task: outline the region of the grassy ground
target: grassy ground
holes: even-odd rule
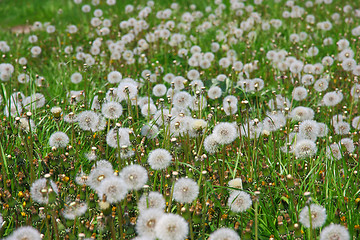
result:
[[[233,44],[228,40],[234,36],[231,27],[249,18],[250,14],[246,10],[242,16],[236,16],[228,1],[224,1],[226,9],[218,16],[218,23],[209,19],[210,12],[192,22],[190,31],[170,27],[171,32],[184,34],[189,42],[170,46],[167,39],[159,39],[149,44],[149,48],[135,55],[135,63],[131,64],[122,58],[118,60],[110,59],[110,52],[106,44],[107,40],[118,41],[131,30],[118,28],[121,21],[137,16],[137,11],[125,14],[124,5],[131,4],[145,6],[146,1],[120,1],[112,8],[103,2],[97,7],[92,7],[91,13],[98,7],[104,11],[104,17],[112,20],[111,34],[101,36],[104,55],[92,54],[96,64],[91,65],[77,59],[75,50],[69,54],[64,53],[66,46],[82,47],[84,53],[89,53],[99,30],[89,24],[93,13],[83,14],[80,6],[69,0],[47,1],[41,0],[0,1],[0,38],[9,44],[12,50],[4,54],[0,63],[12,63],[15,69],[10,81],[1,82],[1,95],[3,100],[0,107],[1,147],[1,180],[0,185],[1,213],[5,221],[0,231],[0,238],[9,236],[20,226],[31,225],[43,234],[45,239],[81,239],[79,234],[98,239],[130,239],[136,235],[135,223],[139,215],[138,198],[152,190],[160,192],[168,203],[164,212],[180,214],[189,225],[188,239],[207,239],[210,234],[221,227],[233,228],[242,239],[318,239],[325,226],[334,223],[346,226],[353,239],[359,238],[360,229],[359,150],[359,131],[352,126],[347,134],[336,134],[332,118],[336,113],[346,116],[345,122],[351,124],[352,119],[359,115],[359,100],[350,95],[350,90],[358,81],[354,73],[344,70],[336,57],[341,52],[335,42],[347,37],[355,59],[359,63],[360,40],[350,33],[360,23],[354,12],[344,13],[338,6],[352,5],[354,9],[359,7],[352,1],[335,1],[329,5],[315,5],[306,9],[306,14],[314,14],[316,23],[310,24],[299,18],[283,19],[281,27],[263,31],[260,23],[256,23]],[[208,103],[204,109],[184,111],[189,118],[206,120],[206,127],[193,135],[189,130],[176,135],[177,124],[158,124],[159,134],[154,140],[140,135],[144,124],[153,124],[154,116],[146,116],[138,105],[131,105],[129,100],[122,101],[123,113],[118,119],[106,119],[105,129],[99,131],[87,131],[80,128],[78,123],[64,122],[64,117],[71,112],[78,114],[91,108],[94,96],[101,98],[119,85],[108,83],[107,75],[115,69],[140,84],[138,96],[153,99],[158,110],[174,108],[170,96],[157,97],[151,92],[154,85],[162,83],[170,90],[173,84],[162,81],[167,72],[186,77],[190,69],[198,69],[205,88],[197,92],[186,82],[183,90],[196,97],[205,97]],[[138,164],[145,167],[148,173],[148,188],[130,191],[126,198],[105,208],[100,206],[106,201],[87,185],[78,184],[76,177],[83,173],[88,177],[95,162],[87,157],[94,147],[98,160],[106,158],[120,175],[125,165]],[[305,64],[320,63],[325,56],[333,56],[336,62],[331,66],[325,66],[323,74],[314,74],[317,79],[329,75],[329,88],[322,93],[315,91],[313,85],[305,86],[309,96],[300,102],[292,99],[293,88],[302,86],[300,77],[287,70],[281,71],[266,56],[267,52],[282,49]],[[292,133],[297,133],[300,122],[289,117],[289,113],[297,106],[310,107],[315,113],[314,121],[325,123],[329,128],[329,134],[316,139],[317,153],[313,156],[295,157],[293,152],[281,151]],[[242,132],[251,131],[244,125],[249,119],[261,122],[274,111],[286,115],[285,123],[275,131],[263,130],[259,136],[252,138],[241,133],[232,143],[220,145],[215,152],[205,151],[204,139],[210,135],[219,122],[234,122]],[[27,97],[35,93],[42,93],[46,99],[43,107],[25,109],[20,117],[26,117],[26,112],[31,111],[30,119],[34,120],[34,131],[23,130],[19,119],[3,115],[11,94],[19,90]],[[245,70],[235,71],[232,67],[222,68],[218,60],[227,56],[228,49],[234,49],[238,60],[245,64],[257,61],[259,68],[247,74],[249,79],[260,78],[264,80],[264,88],[259,91],[246,91],[238,81]],[[188,57],[179,57],[178,49],[199,45],[203,52],[211,52],[211,42],[219,42],[220,48],[209,68],[193,67],[188,64]],[[174,201],[172,190],[176,179],[185,176],[194,179],[200,187],[198,199],[185,204]],[[228,186],[229,180],[242,178],[243,191],[251,195],[252,205],[246,211],[238,213],[230,210],[228,200],[232,188]],[[312,202],[325,207],[327,216],[324,226],[311,231],[302,225],[300,212]],[[30,193],[32,183],[48,174],[59,188],[59,194],[50,196],[49,204],[38,203]],[[136,35],[135,40],[125,44],[125,50],[133,50],[141,39],[165,21],[155,18],[156,11],[171,7],[172,0],[156,1],[153,11],[146,20],[150,27]],[[128,148],[111,148],[106,139],[109,130],[117,127],[116,123],[133,131]],[[282,0],[279,4],[269,0],[253,8],[267,22],[273,19],[282,19],[283,10],[290,10]],[[173,155],[172,164],[164,170],[153,170],[147,160],[151,151],[163,147]],[[10,29],[16,26],[31,25],[36,21],[49,22],[57,28],[52,35],[43,30],[24,34],[11,34]],[[344,138],[352,138],[356,148],[351,154],[341,145],[341,159],[336,160],[326,152],[330,143],[337,143]],[[335,106],[319,105],[325,92],[342,90],[343,100]],[[65,148],[53,148],[49,143],[50,135],[57,131],[65,132],[70,138]],[[62,214],[74,204],[87,203],[87,211],[73,220]],[[268,104],[278,93],[292,101],[288,109],[272,109]],[[328,31],[318,29],[315,24],[330,19],[334,12],[341,14],[341,21]],[[225,114],[223,100],[226,95],[234,95],[239,100],[235,114]],[[182,15],[194,1],[178,1],[180,8],[173,11],[172,19],[178,24]],[[223,94],[220,99],[210,99],[206,92],[214,85],[221,87]],[[290,34],[306,31],[309,37],[295,44],[289,41]],[[197,9],[204,12],[206,6],[212,6],[212,14],[217,5],[212,1],[196,1]],[[161,66],[164,70],[157,75],[157,80],[151,83],[142,71],[149,70],[154,74]],[[85,97],[74,103],[70,97],[70,90],[84,91]],[[206,20],[218,25],[204,32],[195,29]],[[71,82],[71,74],[81,72],[84,81],[77,84]],[[33,57],[29,50],[36,45],[42,48],[41,56]],[[312,45],[318,47],[319,55],[309,57],[307,51]],[[80,30],[71,35],[65,30],[69,24],[75,24]],[[29,83],[21,83],[16,79],[22,73],[29,75]],[[58,118],[50,110],[56,106],[62,107],[62,114]],[[333,37],[333,44],[326,46],[322,43],[325,37]],[[135,154],[129,158],[122,157],[121,153],[132,150]],[[27,38],[35,33],[39,40],[31,44]],[[219,74],[225,74],[228,79],[223,82],[215,80]],[[22,67],[17,60],[24,56],[29,62]],[[142,53],[148,58],[146,63],[138,63]],[[45,77],[45,83],[37,84],[39,76]],[[251,30],[256,33],[253,39],[247,35]],[[218,40],[220,29],[226,38]],[[345,23],[345,17],[351,17],[353,22]],[[304,7],[305,1],[298,1],[299,6]]]

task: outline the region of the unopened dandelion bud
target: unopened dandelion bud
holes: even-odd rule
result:
[[[269,136],[270,134],[271,133],[267,130],[263,130],[262,133],[264,136]]]
[[[62,109],[59,107],[53,107],[51,110],[51,112],[53,115],[55,119],[59,119],[61,115]]]
[[[76,103],[76,97],[77,96],[73,95],[71,97],[71,102],[72,104]]]
[[[98,100],[101,101],[105,98],[106,95],[105,92],[100,90],[100,92],[99,90],[97,96],[98,94]]]
[[[111,210],[110,203],[105,200],[106,201],[100,201],[99,204],[100,209],[103,213],[106,217],[106,215],[110,215],[111,214]]]

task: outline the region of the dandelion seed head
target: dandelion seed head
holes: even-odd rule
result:
[[[208,239],[209,240],[240,240],[240,238],[238,234],[234,230],[229,228],[223,227],[218,229],[212,233],[210,235]]]
[[[119,177],[111,176],[112,177],[107,177],[101,181],[97,188],[99,199],[102,199],[105,194],[106,198],[106,201],[110,203],[110,204],[119,202],[125,198],[128,191],[128,187],[126,183],[120,178]]]
[[[23,226],[25,227],[20,227],[15,230],[10,236],[9,239],[14,240],[42,240],[40,232],[36,229],[30,226]]]
[[[64,148],[68,145],[69,141],[69,138],[66,133],[58,131],[52,134],[49,139],[49,143],[50,147],[63,148]]]
[[[217,139],[215,135],[213,134],[212,134],[208,136],[204,139],[204,149],[210,154],[214,154],[218,148],[219,146],[219,144],[216,139]]]
[[[354,141],[350,138],[343,138],[342,140],[341,138],[340,144],[344,146],[346,148],[347,152],[351,153],[354,152],[355,148]]]
[[[341,150],[338,144],[336,143],[332,143],[334,144],[329,144],[331,145],[326,148],[326,154],[329,159],[334,159],[339,160],[343,157],[342,156]]]
[[[228,199],[228,206],[229,206],[231,211],[236,212],[243,212],[250,208],[252,204],[251,196],[247,193],[242,191],[232,191]]]
[[[51,180],[49,180],[49,185],[47,184],[47,180],[44,178],[40,178],[33,182],[30,189],[30,193],[32,200],[41,204],[47,204],[49,200],[49,195],[52,191],[58,194],[58,188],[56,184]]]
[[[223,122],[218,124],[214,127],[213,134],[215,138],[217,143],[222,144],[229,144],[233,142],[237,137],[237,131],[235,127],[231,123]]]
[[[158,135],[159,131],[158,127],[156,125],[152,124],[151,125],[145,124],[141,129],[141,134],[142,136],[146,136],[148,138],[154,138]]]
[[[323,78],[318,79],[316,82],[315,81],[313,88],[314,86],[314,88],[317,92],[321,92],[325,91],[328,87],[329,83],[327,79]]]
[[[155,228],[158,222],[164,213],[161,209],[151,208],[152,209],[148,209],[141,211],[137,220],[136,227],[136,232],[141,236],[145,236],[150,238],[148,239],[155,239],[156,237]]]
[[[120,173],[120,177],[126,184],[128,186],[129,190],[140,190],[146,183],[148,179],[147,170],[143,167],[139,165],[135,164],[133,165],[129,165],[123,168]]]
[[[96,163],[96,167],[94,167],[88,176],[86,183],[86,184],[92,188],[92,189],[97,190],[101,183],[101,182],[107,178],[113,177],[114,175],[114,171],[111,164],[107,161],[105,160],[101,160]]]
[[[72,83],[77,84],[81,82],[82,81],[82,77],[81,73],[75,72],[77,73],[73,73],[71,76],[71,78],[70,78]]]
[[[334,106],[341,102],[343,98],[343,94],[340,92],[332,91],[334,92],[329,92],[324,95],[322,100],[325,106]]]
[[[154,150],[149,153],[148,160],[150,167],[156,170],[161,170],[167,168],[171,163],[172,157],[168,150],[158,148]]]
[[[317,122],[313,120],[303,120],[299,125],[299,133],[301,137],[305,139],[309,139],[315,141],[318,136],[320,130]]]
[[[149,194],[148,195],[144,194],[140,197],[138,204],[138,208],[140,212],[144,211],[148,209],[157,209],[162,211],[164,210],[166,205],[165,202],[163,195],[158,192],[149,192]]]
[[[222,92],[221,88],[217,86],[215,86],[211,87],[208,91],[208,97],[211,99],[216,99],[221,97],[222,93]]]
[[[80,129],[87,131],[91,131],[90,130],[94,132],[97,131],[97,128],[100,122],[100,118],[99,114],[98,114],[93,111],[92,111],[86,110],[88,111],[83,111],[78,114],[76,118],[79,124]]]
[[[88,207],[86,203],[77,202],[73,202],[65,206],[65,208],[62,213],[64,217],[64,218],[68,219],[73,220],[77,217],[82,216],[87,211]]]
[[[173,98],[173,103],[175,107],[182,108],[180,109],[186,108],[190,105],[192,98],[190,94],[184,91],[183,91],[175,94]]]
[[[73,123],[77,122],[77,115],[72,112],[64,116],[63,120],[68,123]]]
[[[328,132],[328,130],[329,130],[327,125],[324,123],[318,123],[319,130],[318,135],[318,137],[323,137],[327,136]]]
[[[331,224],[322,229],[322,230],[320,234],[320,240],[350,240],[350,235],[348,230],[343,226],[339,224]]]
[[[143,105],[141,108],[141,114],[146,117],[149,115],[151,116],[155,114],[157,111],[157,109],[155,105],[153,104],[146,104],[148,105]]]
[[[187,178],[180,178],[175,182],[173,196],[175,201],[182,203],[190,203],[194,201],[197,197],[199,193],[199,187],[195,181],[191,179]]]
[[[170,240],[168,239],[177,240],[184,240],[187,236],[189,231],[188,226],[189,228],[188,224],[184,218],[178,215],[169,213],[167,214],[163,214],[162,216],[157,223],[155,227],[155,233],[156,237],[160,240]]]
[[[307,95],[308,95],[307,90],[306,88],[302,87],[297,87],[293,89],[292,95],[293,99],[297,101],[301,101],[305,99],[306,99]]]
[[[316,145],[313,141],[306,139],[302,139],[297,142],[294,148],[294,153],[297,158],[300,158],[311,157],[316,154],[317,150],[317,146]]]
[[[24,108],[29,110],[37,108],[40,108],[44,106],[46,101],[46,100],[43,94],[39,93],[35,93],[30,96],[25,98],[23,101]]]
[[[154,96],[159,97],[164,96],[166,94],[167,90],[166,86],[163,84],[158,84],[154,86],[152,90],[152,91],[154,95]]]
[[[113,119],[117,119],[118,118],[122,115],[123,109],[120,103],[114,101],[110,101],[103,104],[101,109],[102,113],[103,114],[105,118]]]
[[[334,130],[336,134],[341,135],[345,135],[349,133],[350,131],[350,124],[346,122],[341,122],[343,121],[339,122],[335,124],[334,125]]]
[[[21,130],[28,132],[30,132],[30,129],[33,133],[34,132],[36,131],[36,127],[34,121],[31,119],[25,118],[27,117],[23,117],[21,118],[20,118],[18,126]]]
[[[129,146],[131,145],[130,141],[130,137],[129,133],[130,129],[126,128],[122,128],[116,129],[118,128],[113,128],[107,133],[106,137],[106,141],[109,146],[113,148],[117,148],[123,146]]]
[[[310,206],[311,219],[312,227],[313,229],[318,228],[324,225],[327,216],[326,213],[326,209],[320,205],[312,204]],[[308,227],[309,229],[310,225],[309,207],[305,206],[302,210],[299,215],[299,222],[303,224],[307,229]]]
[[[299,106],[300,107],[296,107],[290,112],[289,117],[296,121],[312,120],[313,119],[315,114],[313,110],[312,109],[307,107]]]
[[[352,123],[353,128],[354,128],[358,130],[360,129],[360,116],[357,116],[353,118]]]
[[[358,100],[360,97],[360,84],[355,83],[351,89],[350,91],[350,95],[355,99],[353,100]]]

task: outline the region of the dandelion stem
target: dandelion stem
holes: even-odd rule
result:
[[[108,160],[109,154],[109,145],[108,144],[104,144],[106,145],[106,157]],[[111,119],[108,119],[107,126],[107,134],[110,130],[110,124],[111,126],[110,122],[111,123],[110,120]]]
[[[308,228],[309,240],[310,240],[314,239],[312,237],[312,218],[310,204],[308,205],[309,217],[310,227]]]
[[[202,213],[204,217],[201,218],[201,239],[204,240],[205,238],[205,219],[206,213],[205,215],[206,209],[206,193],[207,195],[206,190],[207,190],[206,186],[204,186],[205,181],[203,179],[203,184],[199,185],[203,187],[202,202]]]
[[[158,172],[156,169],[154,176],[154,182],[153,187],[153,191],[156,191],[156,187],[157,179]]]
[[[55,238],[56,240],[60,240],[58,229],[57,223],[56,220],[56,215],[54,211],[51,211],[51,216],[52,214],[51,218],[54,232]]]
[[[204,133],[201,140],[200,144],[198,148],[199,149],[197,155],[198,156],[200,156],[201,152],[205,137],[206,137],[206,134],[208,130],[208,126],[206,126]]]
[[[50,237],[50,231],[49,220],[50,216],[46,214],[45,219],[46,228],[46,232],[44,238],[45,239],[49,239]]]
[[[2,174],[5,179],[7,179],[8,167],[7,161],[4,153],[2,142],[0,143],[1,151],[1,160],[0,162],[1,166]],[[7,185],[5,184],[3,184],[4,189],[7,190]]]
[[[189,219],[190,233],[190,239],[193,240],[194,240],[193,223],[192,225],[192,216],[190,216]]]
[[[35,179],[35,175],[33,163],[33,159],[32,150],[31,152],[30,147],[28,143],[26,135],[23,135],[24,139],[25,147],[27,154],[29,158],[30,174],[30,183],[33,183]]]
[[[119,225],[120,239],[123,239],[123,219],[122,208],[121,203],[120,201],[118,208],[117,206],[118,219]],[[124,201],[126,201],[125,199]]]
[[[120,169],[122,169],[122,165],[120,151],[121,153],[120,146],[120,142],[119,138],[120,138],[118,129],[116,129],[117,137],[117,152],[118,156],[117,157],[118,161],[118,165]]]
[[[73,230],[72,232],[75,236],[75,232],[76,226],[78,223],[77,219],[78,221],[78,217],[75,217],[74,221]]]
[[[173,198],[174,186],[175,178],[172,184],[170,196],[168,204],[168,207],[167,212],[170,213],[171,212],[172,198]]]
[[[258,240],[258,204],[259,204],[257,199],[256,198],[255,205],[255,240]]]
[[[223,172],[219,171],[219,176],[220,185],[222,186],[223,184],[222,173]],[[218,167],[219,170],[222,169],[220,162],[220,159],[215,160],[217,161]]]
[[[107,217],[109,224],[109,225],[111,236],[112,239],[116,239],[116,232],[115,230],[113,217],[111,215]],[[119,235],[122,236],[122,235],[123,234]]]

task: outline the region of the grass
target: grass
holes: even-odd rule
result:
[[[223,13],[216,13],[216,3],[208,1],[195,2],[196,8],[204,14],[192,22],[190,30],[177,27],[183,13],[195,11],[190,9],[191,1],[179,1],[179,9],[173,11],[171,18],[177,26],[169,32],[183,34],[188,41],[169,46],[169,40],[161,38],[149,44],[149,49],[135,51],[133,64],[124,60],[124,52],[119,60],[112,59],[106,40],[118,41],[133,30],[119,28],[119,23],[124,20],[137,17],[138,10],[127,14],[124,9],[127,4],[146,7],[146,1],[118,1],[117,5],[109,8],[103,0],[98,7],[92,6],[91,13],[83,13],[80,6],[69,0],[48,1],[34,0],[0,1],[0,40],[6,41],[11,50],[3,54],[1,63],[11,63],[15,68],[10,80],[1,82],[0,120],[1,136],[0,154],[1,164],[0,198],[4,222],[0,230],[0,238],[8,237],[20,227],[30,225],[44,235],[44,239],[131,239],[137,235],[136,223],[141,213],[137,205],[139,198],[153,191],[161,193],[166,201],[165,213],[176,213],[185,219],[189,227],[188,239],[207,239],[211,233],[222,227],[231,228],[243,239],[318,239],[322,231],[332,223],[344,225],[353,239],[359,238],[360,224],[359,207],[360,203],[359,176],[359,129],[354,127],[344,134],[337,134],[332,118],[336,114],[344,115],[348,124],[359,114],[359,100],[350,94],[350,89],[358,83],[356,73],[344,70],[336,57],[341,52],[335,42],[343,38],[348,39],[356,61],[359,61],[359,39],[350,33],[360,23],[354,11],[343,13],[337,6],[351,5],[358,8],[353,2],[341,1],[306,8],[304,2],[297,2],[307,13],[315,15],[316,23],[312,24],[298,18],[283,19],[283,10],[292,10],[283,2],[265,1],[260,5],[254,5],[255,11],[261,15],[264,22],[269,22],[273,19],[282,19],[282,27],[263,30],[260,22],[247,29],[244,23],[251,14],[246,11],[239,17],[225,0]],[[132,78],[139,86],[135,99],[140,102],[140,97],[151,98],[159,112],[172,109],[172,117],[177,116],[176,120],[155,125],[156,117],[136,104],[131,104],[130,93],[125,90],[121,117],[114,119],[106,119],[102,129],[89,131],[82,129],[78,122],[70,123],[64,119],[71,112],[77,114],[91,109],[96,95],[102,106],[104,97],[120,84],[108,82],[108,73],[115,70],[119,71],[124,78]],[[89,183],[81,185],[79,177],[84,174],[87,178],[101,159],[106,159],[112,166],[116,176],[122,173],[124,166],[139,164],[147,170],[148,177],[147,186],[137,190],[130,190],[124,199],[106,206],[106,197],[98,195]],[[288,69],[282,71],[266,56],[269,51],[282,49],[305,64],[321,63],[324,56],[332,56],[336,60],[332,66],[325,66],[323,74],[314,74],[316,79],[329,75],[328,88],[323,92],[316,91],[313,85],[304,86],[308,91],[307,99],[300,101],[292,99],[292,89],[302,85],[301,80]],[[299,106],[311,108],[315,114],[314,120],[326,124],[330,132],[314,140],[317,150],[315,154],[297,158],[293,152],[282,150],[285,145],[296,147],[296,140],[290,140],[290,133],[297,133],[301,122],[289,117],[292,110]],[[198,70],[205,88],[196,90],[186,80],[183,90],[200,99],[206,98],[206,106],[200,110],[195,108],[184,110],[185,122],[182,114],[177,114],[171,95],[155,96],[151,89],[157,84],[164,84],[168,90],[174,86],[162,78],[168,73],[187,78],[187,73],[193,69]],[[5,116],[11,94],[19,90],[27,97],[37,93],[43,94],[45,101],[42,107],[24,108],[19,116]],[[205,140],[220,122],[234,122],[240,134],[229,144],[217,144],[216,151],[208,150]],[[170,7],[172,0],[157,1],[146,21],[150,26],[135,35],[135,40],[125,44],[124,50],[133,50],[138,46],[138,42],[167,21],[156,18],[156,12]],[[325,207],[327,216],[323,226],[309,231],[303,224],[300,216],[304,207],[312,203]],[[189,203],[181,203],[174,194],[175,181],[182,176],[193,179],[199,187],[199,196]],[[213,41],[220,43],[220,50],[213,53],[215,59],[207,69],[188,64],[191,46],[198,45],[203,52],[210,52]],[[244,191],[251,196],[251,207],[242,212],[231,211],[228,200],[232,190]],[[224,68],[219,65],[219,60],[227,56],[227,49],[233,49],[243,64],[257,63],[258,69],[235,71],[231,66]],[[166,149],[172,156],[171,165],[164,169],[153,169],[148,161],[149,152],[158,148]],[[112,20],[111,32],[103,37],[96,34],[99,28],[89,25],[95,8],[103,9],[103,17]],[[11,33],[10,29],[16,26],[31,25],[36,21],[47,22],[56,27],[56,32],[50,34],[43,30],[22,34]],[[109,129],[127,128],[130,132],[128,146],[122,146],[118,137],[115,149],[109,146],[107,138]],[[94,64],[77,59],[75,48],[81,46],[84,53],[89,53],[94,42],[99,36],[102,40],[99,55],[93,54]],[[270,122],[285,121],[273,131],[266,127],[255,137],[249,136],[250,128],[247,124],[250,120],[266,124],[267,116]],[[49,192],[47,204],[40,203],[31,191],[36,180],[45,177],[48,184],[42,188]],[[340,145],[340,159],[336,160],[326,149],[345,138],[351,138],[355,148],[353,152]],[[343,92],[343,100],[334,106],[319,105],[325,93],[337,90]],[[63,148],[49,145],[49,137],[56,131],[64,132],[70,138]],[[260,78],[264,80],[264,88],[248,90],[238,81],[242,78]],[[238,101],[235,114],[226,114],[223,98],[228,95],[234,95]],[[319,30],[315,24],[331,19],[332,13],[341,13],[339,23],[332,20],[333,28],[328,31]],[[287,97],[292,104],[286,108],[271,107],[269,103],[278,94]],[[146,124],[159,127],[158,134],[152,138],[142,135],[142,127]],[[296,44],[288,40],[291,33],[307,32],[307,38]],[[223,92],[219,99],[210,99],[207,92],[213,86],[219,86]],[[86,204],[87,210],[72,219],[63,211],[77,212],[79,204]],[[71,74],[80,72],[84,80],[77,84],[71,82]],[[75,103],[70,96],[71,90],[85,93]],[[231,26],[244,29],[243,35],[236,40]],[[30,51],[36,45],[43,49],[39,57],[33,57]],[[228,185],[229,181],[241,178],[242,189]],[[16,79],[22,72],[29,76],[28,83],[21,83]],[[319,54],[310,57],[307,52],[312,45],[318,47]],[[207,122],[195,131],[193,119],[201,119]],[[49,190],[50,178],[58,186],[58,195]],[[206,32],[196,28],[207,21],[213,24]],[[79,31],[71,34],[65,30],[70,23],[76,25]],[[182,48],[189,50],[188,56],[182,58],[177,51]],[[143,74],[144,69],[157,76],[155,81],[149,81],[150,76]],[[325,47],[323,39],[332,36],[333,44]],[[51,111],[54,106],[62,107],[60,117]],[[38,37],[37,43],[29,43],[28,37],[34,34]],[[24,56],[28,62],[24,67],[16,60]],[[220,74],[225,74],[228,79],[222,82],[215,79]],[[65,53],[65,47],[71,45],[75,50],[71,53]],[[147,63],[138,63],[143,54],[147,59]],[[95,161],[87,157],[90,152],[96,155]],[[354,23],[344,23],[346,17],[351,17]],[[29,119],[35,124],[26,130]],[[20,107],[26,102],[25,98],[18,102]],[[272,112],[286,116],[277,118]],[[218,14],[215,21],[209,14]],[[39,85],[39,76],[46,80]],[[211,6],[211,12],[205,12],[207,6]],[[254,39],[247,34],[254,31]],[[101,108],[93,111],[101,115]],[[220,39],[221,31],[226,38]]]

